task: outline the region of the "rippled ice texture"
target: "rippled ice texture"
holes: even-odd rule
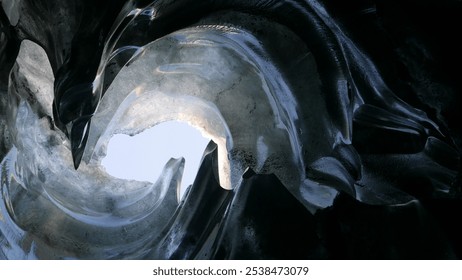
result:
[[[418,104],[398,91],[406,81],[418,88],[416,80],[398,75],[397,83],[383,73],[386,65],[363,40],[362,34],[369,34],[378,49],[383,47],[371,31],[347,20],[353,14],[359,22],[382,22],[368,17],[389,11],[380,5],[353,0],[351,15],[321,1],[139,1],[88,2],[26,1],[2,1],[0,44],[0,117],[1,147],[0,259],[182,259],[409,258],[461,258],[459,233],[448,219],[448,213],[460,213],[461,184],[459,136],[443,117],[443,109],[424,100]],[[110,138],[117,133],[134,135],[165,121],[184,121],[212,140],[206,149],[195,181],[181,200],[178,195],[185,159],[170,159],[156,183],[118,179],[107,174],[101,164]],[[383,56],[401,60],[411,73],[419,73],[403,46],[394,56],[384,48]],[[455,86],[440,84],[439,90],[450,92]],[[440,110],[436,115],[428,107]]]

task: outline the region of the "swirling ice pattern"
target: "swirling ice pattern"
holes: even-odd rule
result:
[[[460,213],[461,191],[460,131],[453,126],[448,101],[431,104],[429,97],[433,92],[423,90],[423,84],[431,84],[441,95],[456,101],[458,85],[449,78],[443,84],[424,67],[414,67],[419,53],[429,58],[440,50],[417,32],[395,37],[407,43],[392,52],[386,36],[394,36],[394,25],[387,22],[389,15],[407,8],[370,1],[352,1],[349,6],[322,1],[188,1],[51,1],[3,0],[0,16],[0,131],[1,189],[0,214],[0,259],[194,259],[399,258],[457,258],[461,256],[460,232],[449,217]],[[204,154],[196,179],[183,198],[177,196],[184,167],[184,159],[170,159],[156,183],[116,179],[107,174],[101,164],[110,137],[116,133],[135,134],[169,119],[187,122],[212,139]],[[412,73],[404,77],[389,70],[398,60]],[[416,55],[410,55],[410,47],[419,47]],[[455,0],[452,8],[460,12],[460,6]],[[404,22],[411,29],[417,24]]]

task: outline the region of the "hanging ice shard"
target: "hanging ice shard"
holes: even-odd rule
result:
[[[454,219],[462,212],[462,181],[460,113],[462,87],[454,70],[461,64],[460,43],[442,34],[443,29],[456,35],[462,10],[460,1],[389,1],[357,0],[348,2],[313,0],[276,1],[202,0],[108,1],[0,0],[0,259],[299,259],[316,258],[345,259],[462,258],[461,232]],[[212,139],[205,151],[195,181],[180,200],[178,195],[185,159],[170,159],[155,183],[113,178],[101,166],[110,137],[119,133],[134,135],[160,123],[173,120],[186,122]],[[429,24],[428,18],[439,19]]]

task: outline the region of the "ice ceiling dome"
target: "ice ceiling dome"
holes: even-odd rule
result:
[[[459,86],[448,69],[460,56],[442,40],[439,45],[427,36],[420,16],[449,10],[456,15],[461,11],[457,0],[441,4],[380,3],[373,1],[352,1],[348,6],[322,1],[98,1],[1,1],[0,16],[0,157],[1,163],[0,258],[162,259],[315,258],[461,258],[460,232],[449,217],[461,213],[460,127],[454,125]],[[107,174],[101,165],[110,137],[118,132],[133,135],[164,121],[184,121],[212,139],[205,151],[196,179],[182,200],[178,196],[185,160],[170,159],[156,183],[117,179]],[[438,24],[448,29],[453,28],[452,16]],[[401,14],[409,9],[417,9],[411,18]]]

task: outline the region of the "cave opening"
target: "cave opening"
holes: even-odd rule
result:
[[[183,157],[185,160],[185,166],[181,184],[181,188],[180,195],[182,196],[188,186],[193,183],[200,165],[204,150],[211,139],[204,137],[200,131],[184,122],[174,121],[169,121],[161,123],[133,136],[122,134],[115,134],[109,141],[106,154],[101,163],[109,175],[122,179],[155,182],[162,173],[162,169],[170,158],[178,158]]]

